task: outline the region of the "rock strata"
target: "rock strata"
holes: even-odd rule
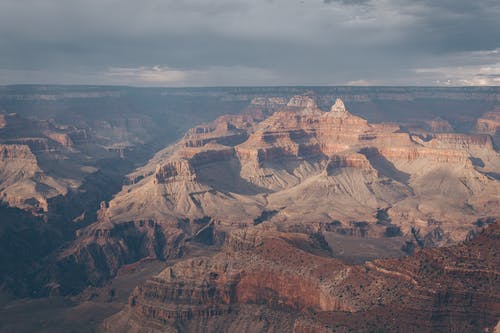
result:
[[[175,144],[158,153],[147,165],[137,170],[131,176],[134,180],[115,196],[103,210],[104,220],[100,219],[88,230],[99,230],[102,223],[111,223],[113,232],[104,240],[96,243],[94,231],[82,233],[78,245],[66,251],[67,257],[82,252],[84,248],[96,246],[103,252],[106,246],[126,242],[127,233],[120,232],[119,225],[131,223],[135,226],[141,221],[152,221],[166,238],[176,235],[177,240],[166,243],[162,256],[180,253],[189,239],[205,239],[197,234],[206,228],[211,244],[215,234],[219,240],[236,229],[254,226],[290,231],[291,226],[304,230],[318,230],[331,221],[339,221],[343,226],[336,229],[346,236],[373,237],[402,237],[401,246],[435,246],[462,241],[476,228],[473,223],[479,218],[498,215],[499,182],[489,173],[500,165],[500,156],[493,146],[490,136],[447,133],[420,134],[406,133],[394,124],[373,124],[349,112],[341,99],[337,99],[329,111],[321,110],[311,95],[294,96],[280,109],[269,114],[257,108],[277,102],[268,100],[257,100],[243,114],[223,116],[213,122],[196,126]],[[155,235],[141,232],[141,249],[156,242]],[[385,206],[389,225],[380,224],[375,216]],[[111,262],[138,260],[136,256],[127,257],[126,251]],[[104,265],[103,276],[112,276],[117,269],[107,270]],[[82,263],[96,258],[78,255]],[[150,251],[142,251],[143,255],[158,255]]]
[[[237,329],[246,329],[253,332],[370,332],[379,329],[389,332],[420,332],[445,331],[462,332],[481,331],[492,328],[497,324],[500,299],[498,248],[500,227],[497,223],[482,231],[471,241],[447,248],[418,251],[414,256],[395,260],[379,260],[356,266],[348,266],[317,251],[312,254],[317,245],[302,234],[264,233],[252,246],[237,249],[233,247],[211,257],[202,257],[183,261],[165,269],[162,273],[137,287],[131,296],[126,310],[108,320],[105,325],[108,330],[117,331],[228,332]],[[251,314],[257,308],[273,314],[274,327],[271,331],[253,319]],[[291,330],[288,320],[292,320]]]

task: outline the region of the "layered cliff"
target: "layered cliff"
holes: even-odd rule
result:
[[[492,135],[497,135],[500,127],[500,108],[497,107],[495,110],[484,114],[482,117],[478,118],[476,125],[476,130],[480,133],[486,133]]]
[[[48,212],[48,205],[47,200],[56,196],[66,193],[69,184],[46,175],[42,171],[35,156],[28,145],[10,144],[0,144],[0,194],[1,200],[7,203],[11,206],[31,210],[35,212]]]
[[[166,238],[176,234],[176,241],[167,242],[161,256],[150,251],[143,252],[160,258],[181,253],[187,239],[192,239],[202,230],[210,230],[212,242],[215,234],[224,235],[237,228],[259,225],[282,230],[319,230],[332,221],[340,222],[339,232],[358,222],[361,227],[355,227],[350,234],[366,237],[385,237],[393,231],[402,236],[401,247],[405,246],[404,239],[415,246],[442,245],[463,240],[475,227],[474,222],[480,218],[498,215],[499,182],[487,172],[500,166],[500,156],[493,146],[490,137],[485,135],[441,134],[418,135],[404,132],[394,124],[372,124],[348,111],[339,98],[328,111],[321,110],[311,96],[303,95],[294,97],[279,110],[267,115],[253,106],[245,114],[219,117],[216,121],[193,128],[178,142],[158,153],[148,164],[131,175],[132,181],[104,207],[98,221],[81,232],[80,240],[65,252],[64,256],[74,257],[77,262],[95,261],[87,248],[94,247],[102,251],[110,244],[126,243],[128,233],[120,233],[120,225],[126,225],[144,236],[141,248],[156,242],[154,234],[144,233],[138,225],[139,221],[152,221]],[[110,261],[125,262],[136,260],[136,256],[127,257],[126,250]],[[105,241],[96,242],[98,230],[109,236]],[[113,276],[116,264],[111,271],[104,268],[103,276]],[[382,221],[376,216],[382,209],[388,216]],[[219,242],[225,238],[217,236]]]
[[[329,257],[318,238],[311,235],[255,231],[253,235],[244,234],[246,246],[241,246],[241,232],[237,233],[235,241],[230,237],[224,250],[213,256],[186,260],[167,268],[163,272],[137,287],[130,298],[128,308],[106,321],[104,325],[107,331],[134,332],[225,332],[240,331],[265,332],[370,332],[382,329],[386,332],[432,332],[436,331],[479,332],[492,328],[497,324],[500,307],[499,261],[498,252],[500,227],[495,224],[482,231],[471,241],[447,248],[420,250],[413,257],[389,260],[379,260],[356,266],[349,266]]]
[[[6,147],[0,171],[2,191],[9,193],[9,203],[23,210],[0,203],[1,289],[24,297],[76,293],[89,286],[107,285],[101,290],[93,287],[69,304],[72,315],[49,321],[50,311],[41,310],[44,315],[4,316],[0,330],[17,331],[8,321],[34,321],[31,327],[48,329],[80,317],[85,330],[93,330],[90,312],[95,312],[94,292],[109,295],[115,282],[123,287],[121,279],[106,283],[117,274],[130,283],[130,277],[119,268],[147,257],[166,260],[174,275],[163,274],[141,285],[130,302],[136,304],[116,318],[123,330],[236,331],[376,331],[384,326],[390,331],[473,331],[491,328],[492,309],[498,314],[495,278],[486,280],[481,273],[496,277],[494,269],[483,262],[485,248],[466,250],[441,268],[441,256],[452,247],[420,252],[420,248],[443,247],[475,236],[498,215],[498,135],[494,135],[496,108],[500,97],[498,88],[295,87],[186,89],[153,89],[113,87],[0,87],[0,144]],[[395,257],[415,252],[417,260],[372,261],[376,258]],[[30,301],[22,300],[3,313],[22,312],[21,302],[31,309]],[[451,275],[451,269],[476,260],[481,271],[471,265]],[[127,175],[122,189],[122,177],[157,152],[150,162]],[[57,299],[42,300],[43,307],[59,306]],[[338,281],[338,288],[329,293],[329,281]],[[87,297],[91,300],[74,307],[74,302]],[[110,312],[116,297],[103,306]],[[373,265],[349,266],[369,260]],[[319,266],[332,267],[332,272],[321,270]],[[441,282],[433,270],[448,280]],[[201,123],[232,112],[210,123]],[[409,289],[397,281],[409,281]],[[158,152],[175,139],[181,140]],[[9,187],[18,181],[22,188]]]
[[[0,178],[0,190],[1,200],[11,206],[38,213],[48,214],[50,209],[50,201],[59,196],[64,196],[81,185],[86,176],[97,170],[79,161],[68,161],[78,155],[72,137],[75,128],[58,127],[50,121],[40,121],[24,118],[15,113],[3,115],[3,125],[0,129],[0,144],[2,148],[2,156],[1,161],[3,165]],[[72,169],[70,173],[67,169]]]
[[[500,107],[497,106],[493,111],[485,113],[477,119],[476,124],[476,128],[475,128],[478,133],[483,133],[488,134],[492,136],[497,147],[500,147]]]
[[[16,214],[0,214],[0,235],[4,244],[5,255],[0,257],[0,265],[7,270],[0,281],[1,289],[24,297],[33,295],[42,296],[49,292],[68,289],[60,288],[55,285],[46,287],[49,280],[69,281],[64,277],[53,278],[59,275],[56,262],[64,247],[75,240],[76,230],[95,222],[100,201],[108,200],[120,190],[124,176],[131,172],[136,164],[142,164],[165,145],[171,143],[190,127],[226,113],[237,112],[242,109],[241,102],[233,102],[205,96],[197,97],[190,94],[184,97],[157,95],[151,100],[148,92],[136,91],[130,96],[124,96],[112,88],[26,86],[22,87],[0,87],[0,143],[2,155],[0,159],[0,207],[8,211],[22,210],[19,215],[26,215],[25,220],[34,222],[20,222]],[[119,256],[120,243],[109,247],[113,253],[108,257],[100,256],[110,262]],[[140,252],[139,258],[150,252],[130,249],[125,257],[136,259],[131,253]],[[96,265],[97,272],[110,271],[114,265]],[[71,259],[66,267],[78,269],[80,261]],[[96,258],[100,255],[90,251],[91,255],[81,252],[84,258]],[[85,283],[88,270],[84,266],[83,273]],[[128,244],[133,247],[136,242],[132,240]],[[130,238],[142,239],[135,234]],[[86,284],[76,287],[79,291]],[[12,260],[23,264],[11,264]],[[141,235],[144,231],[138,230],[137,235]],[[119,267],[124,261],[117,260]],[[69,290],[76,290],[69,285]]]

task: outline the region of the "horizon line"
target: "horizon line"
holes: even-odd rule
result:
[[[15,83],[11,84],[0,84],[0,87],[81,87],[107,87],[126,88],[149,89],[210,89],[233,88],[440,88],[444,89],[453,88],[500,88],[500,85],[389,85],[380,84],[376,85],[350,85],[346,84],[332,85],[255,85],[228,85],[186,86],[151,86],[139,85],[117,84],[81,84],[39,83]]]

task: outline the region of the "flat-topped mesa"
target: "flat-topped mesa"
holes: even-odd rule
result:
[[[158,183],[169,183],[179,181],[196,181],[196,174],[189,161],[185,159],[180,159],[178,160],[170,161],[163,164],[157,165],[155,172],[155,181]]]
[[[347,117],[349,114],[349,112],[347,111],[343,102],[342,99],[338,98],[337,98],[335,102],[332,106],[330,110],[330,116],[332,116],[342,118]]]
[[[312,97],[305,95],[296,95],[298,96],[293,96],[287,104],[287,107],[293,108],[308,109],[317,109],[318,107],[316,102]]]

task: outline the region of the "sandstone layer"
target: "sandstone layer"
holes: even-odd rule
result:
[[[273,331],[373,331],[388,326],[390,331],[475,331],[493,327],[498,312],[496,255],[473,242],[491,243],[480,230],[498,217],[499,146],[497,116],[500,97],[498,88],[315,87],[154,89],[116,87],[4,86],[0,88],[0,244],[0,291],[27,297],[77,293],[91,285],[83,295],[89,295],[115,276],[141,262],[155,258],[168,262],[168,270],[138,287],[130,301],[130,307],[108,324],[110,329],[144,331],[152,330]],[[426,259],[449,255],[458,259],[442,260],[428,265]],[[394,258],[416,253],[412,259],[373,261],[377,258]],[[31,327],[59,325],[44,319]],[[343,279],[345,275],[354,282],[354,293]],[[465,246],[448,247],[466,238]],[[130,172],[150,158],[150,162]],[[158,151],[179,138],[178,142]],[[458,247],[465,255],[455,253]]]
[[[284,231],[300,230],[319,231],[331,230],[343,234],[374,238],[401,236],[401,248],[407,240],[415,246],[439,246],[463,240],[477,228],[476,220],[498,216],[499,193],[500,183],[490,173],[500,167],[500,155],[493,147],[491,136],[484,134],[471,135],[451,133],[407,133],[394,124],[373,124],[348,112],[342,100],[338,99],[328,111],[321,110],[311,95],[294,96],[286,105],[279,104],[278,110],[265,111],[255,105],[242,115],[223,116],[213,122],[193,128],[177,143],[161,151],[145,166],[137,170],[129,177],[130,181],[109,203],[103,204],[97,222],[79,232],[80,240],[61,254],[60,259],[68,265],[91,267],[92,275],[81,274],[81,283],[95,283],[115,274],[120,265],[138,260],[142,256],[165,258],[182,254],[187,241],[198,238],[209,245],[223,244],[225,235],[233,230],[258,225]],[[163,245],[155,250],[158,239],[163,239]],[[153,231],[146,231],[146,225],[154,225]],[[96,269],[95,261],[104,263]],[[386,214],[382,220],[379,212]]]
[[[229,238],[223,250],[219,254],[186,260],[167,268],[163,272],[137,287],[131,296],[127,309],[107,320],[104,325],[105,331],[128,332],[372,332],[483,332],[493,328],[499,320],[500,302],[500,263],[498,255],[500,228],[497,222],[479,233],[473,240],[447,248],[419,250],[414,256],[401,259],[379,260],[355,266],[349,266],[329,257],[319,237],[313,234],[280,233],[256,231],[237,232]]]
[[[497,147],[500,146],[500,107],[496,107],[493,111],[485,113],[484,115],[477,119],[476,126],[476,131],[479,133],[484,133],[492,135],[492,136]]]

